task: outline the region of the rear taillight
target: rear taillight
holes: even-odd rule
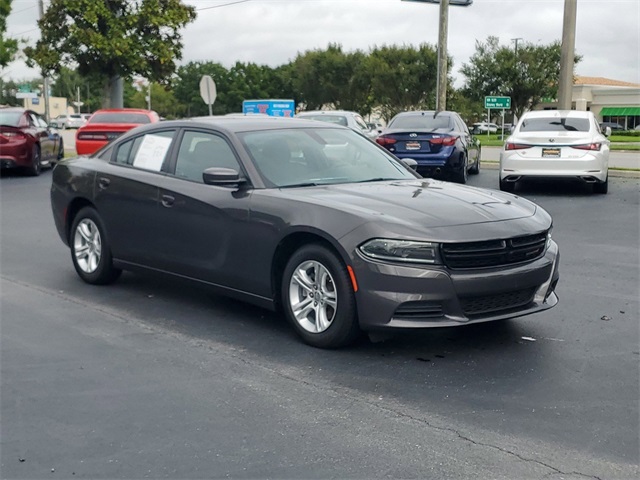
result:
[[[505,150],[516,150],[527,149],[533,147],[530,145],[524,144],[520,144],[507,142],[505,145]]]
[[[27,136],[25,134],[21,132],[11,131],[3,131],[5,132],[0,132],[0,136],[1,135],[7,138],[23,137]]]
[[[429,142],[433,145],[453,146],[456,142],[459,137],[451,136],[445,136],[443,137],[435,137],[430,139]]]
[[[108,140],[108,138],[106,134],[98,133],[89,133],[79,132],[77,135],[77,140]]]
[[[600,151],[603,144],[599,143],[590,143],[592,144],[578,145],[572,145],[572,148],[576,149],[592,151]]]
[[[376,141],[379,145],[384,146],[392,145],[396,143],[397,141],[396,139],[384,136],[380,136],[376,138]]]

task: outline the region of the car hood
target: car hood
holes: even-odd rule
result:
[[[331,207],[360,216],[366,221],[376,221],[405,224],[413,227],[418,226],[429,228],[476,224],[517,219],[532,216],[536,211],[536,205],[524,199],[497,191],[487,190],[428,179],[417,179],[356,184],[341,184],[313,187],[282,189],[282,193],[293,200]]]

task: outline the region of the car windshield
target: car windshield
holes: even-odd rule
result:
[[[362,136],[350,130],[329,128],[323,129],[311,129],[307,128],[246,132],[238,134],[242,142],[267,185],[271,187],[286,187],[320,185],[387,180],[413,179],[417,177],[390,155]]]
[[[434,118],[433,114],[417,115],[411,115],[399,116],[393,119],[388,126],[391,129],[425,129],[430,130],[451,128],[450,123],[450,117],[439,115]]]
[[[0,111],[0,125],[15,126],[19,126],[19,121],[22,115],[22,112],[6,112]]]
[[[77,114],[72,114],[71,113],[70,118],[76,119],[80,119],[82,118],[81,115]]]
[[[544,117],[542,118],[534,118],[524,119],[520,127],[520,131],[527,132],[554,132],[571,131],[588,132],[590,128],[589,120],[584,118],[554,117]]]
[[[148,116],[143,114],[138,113],[116,112],[110,112],[108,113],[95,113],[90,119],[88,123],[93,124],[99,123],[100,124],[149,124],[151,122]]]
[[[346,117],[338,115],[320,115],[300,115],[299,114],[300,118],[306,118],[304,119],[314,120],[337,124],[344,126],[348,125]]]

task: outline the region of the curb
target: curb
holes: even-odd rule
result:
[[[609,176],[613,177],[622,178],[640,178],[640,170],[620,170],[613,168],[609,168]],[[486,161],[481,161],[481,168],[492,170],[499,170],[499,162],[484,160]]]

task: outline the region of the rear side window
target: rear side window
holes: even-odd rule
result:
[[[590,128],[589,120],[585,118],[550,117],[548,118],[536,118],[524,119],[520,127],[520,131],[527,132],[552,132],[571,131],[588,132]]]
[[[139,136],[122,143],[118,146],[114,161],[116,164],[132,166],[138,168],[157,172],[161,171],[163,165],[175,134],[173,129],[168,131],[154,132]]]

